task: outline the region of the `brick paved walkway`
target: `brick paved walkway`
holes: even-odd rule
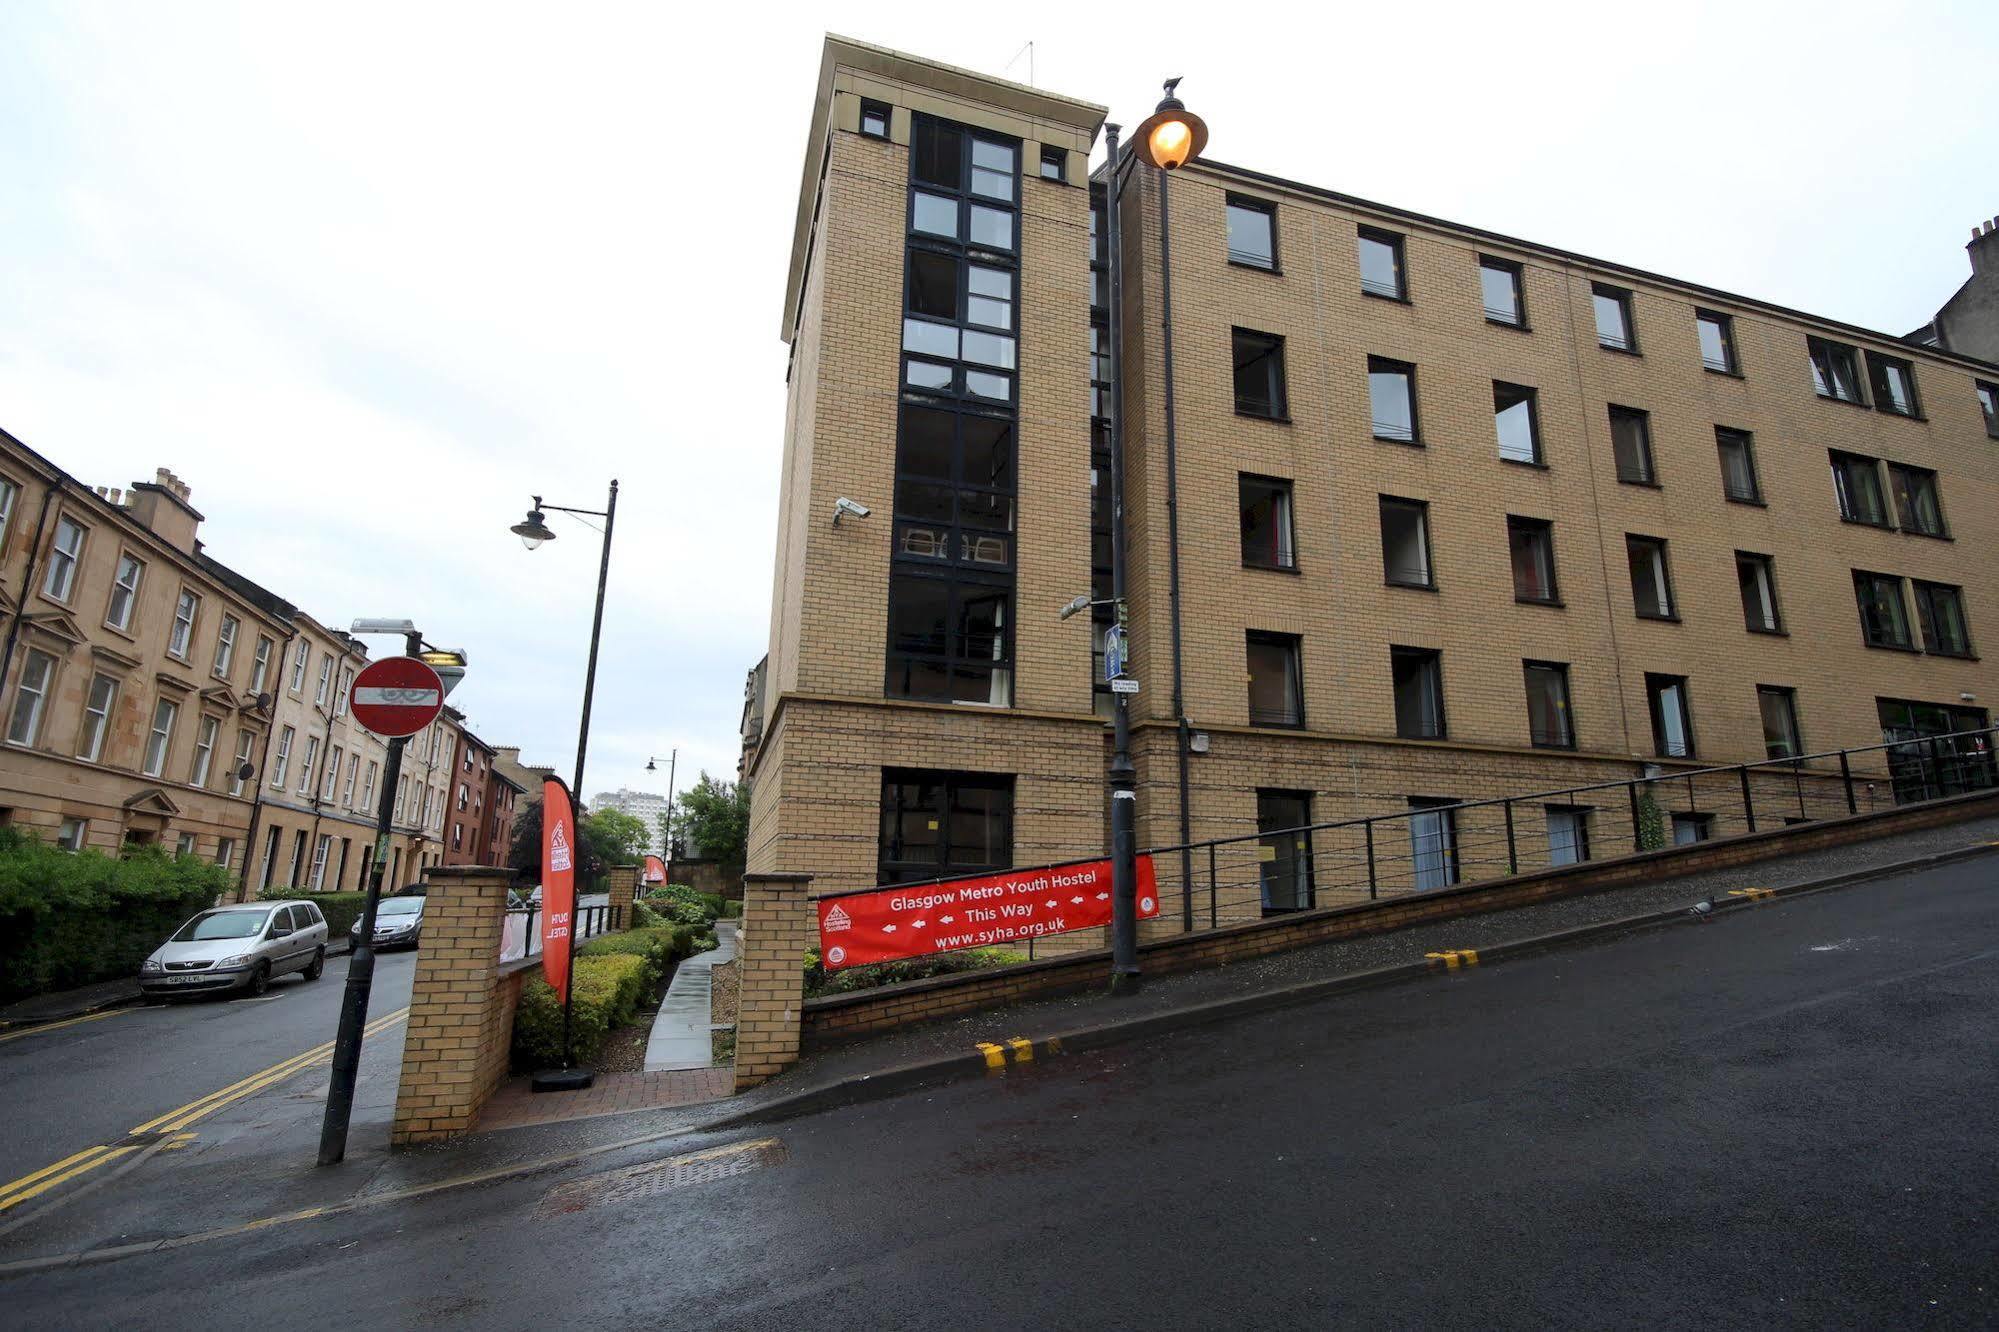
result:
[[[727,1066],[651,1073],[600,1073],[592,1087],[578,1092],[531,1093],[527,1076],[514,1078],[503,1084],[483,1109],[475,1129],[482,1131],[688,1105],[727,1098],[733,1090],[733,1069]]]

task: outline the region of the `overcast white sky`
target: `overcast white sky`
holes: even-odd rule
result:
[[[663,790],[667,750],[680,747],[682,787],[699,768],[733,775],[743,672],[764,652],[784,389],[779,307],[821,36],[826,29],[1026,81],[1032,39],[1035,82],[1141,119],[1168,74],[1211,126],[1217,158],[1899,333],[1924,322],[1968,272],[1963,248],[1973,222],[1999,213],[1991,137],[1999,122],[1999,6],[1983,3],[1206,5],[853,5],[0,3],[0,424],[90,483],[123,485],[168,465],[192,484],[210,552],[327,621],[406,614],[473,663],[456,701],[485,738],[570,769],[598,550],[596,534],[557,516],[560,539],[530,556],[507,531],[536,491],[553,503],[599,508],[611,476],[623,482],[586,793],[627,783]]]

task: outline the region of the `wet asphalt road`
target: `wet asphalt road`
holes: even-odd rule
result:
[[[96,1267],[0,1281],[9,1316],[56,1326],[107,1326],[145,1307],[156,1325],[230,1327],[286,1321],[434,1327],[1188,1327],[1661,1325],[1972,1326],[1999,1320],[1996,1019],[1999,1015],[1999,856],[1281,1012],[743,1133],[593,1161],[590,1173],[756,1137],[778,1138],[785,1160],[668,1190],[569,1175],[511,1182]]]

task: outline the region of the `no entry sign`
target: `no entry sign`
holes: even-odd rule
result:
[[[356,720],[369,731],[387,737],[405,737],[419,732],[435,720],[443,708],[444,692],[440,678],[429,665],[413,657],[392,657],[370,664],[354,680],[350,707]]]
[[[1104,860],[823,898],[817,903],[822,963],[828,970],[960,949],[987,946],[1107,925],[1111,920],[1111,861]],[[1157,917],[1159,908],[1154,866],[1150,856],[1136,858],[1136,905],[1139,918]]]

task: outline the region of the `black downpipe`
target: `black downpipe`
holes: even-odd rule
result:
[[[1177,501],[1177,452],[1168,183],[1169,171],[1158,171],[1161,242],[1161,272],[1166,468],[1166,500],[1169,524],[1169,589],[1172,666],[1172,704],[1176,722],[1176,755],[1179,798],[1178,839],[1181,844],[1181,867],[1183,931],[1193,931],[1189,766],[1190,728],[1184,705],[1180,549]]]

